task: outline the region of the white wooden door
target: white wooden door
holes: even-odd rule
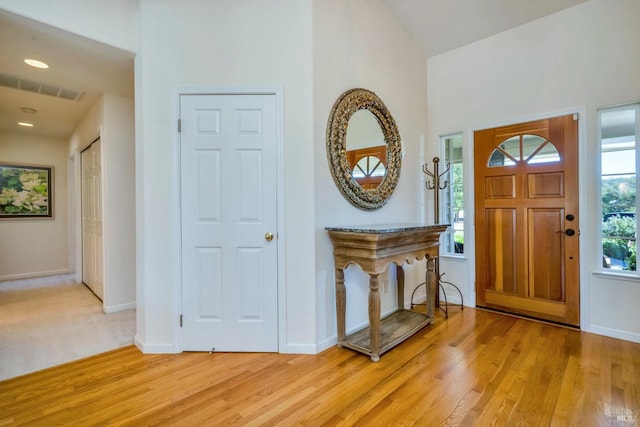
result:
[[[98,139],[81,153],[82,188],[81,192],[82,222],[82,261],[83,281],[102,301],[104,297],[103,280],[103,252],[102,248],[103,242],[102,199],[101,176],[101,157],[100,140]]]
[[[224,95],[184,95],[180,96],[181,138],[182,253],[183,327],[183,350],[190,351],[274,351],[278,351],[277,308],[276,126],[276,99],[274,95]]]

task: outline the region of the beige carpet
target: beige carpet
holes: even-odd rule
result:
[[[14,377],[132,344],[135,331],[135,310],[129,310],[108,314],[103,314],[101,301],[83,284],[76,284],[72,275],[67,275],[23,280],[0,282],[0,380]]]

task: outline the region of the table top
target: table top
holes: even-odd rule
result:
[[[352,263],[360,265],[361,269],[370,274],[379,274],[386,270],[389,263],[401,265],[407,262],[412,263],[414,259],[422,259],[426,256],[437,256],[440,234],[446,230],[448,224],[435,225],[420,223],[395,223],[386,224],[334,227],[327,227],[326,230],[334,248],[333,252],[336,268],[341,269]]]
[[[326,231],[350,232],[357,233],[372,233],[379,234],[400,232],[409,231],[416,231],[449,226],[451,224],[436,224],[414,223],[388,223],[386,224],[373,224],[367,225],[347,226],[325,227]]]

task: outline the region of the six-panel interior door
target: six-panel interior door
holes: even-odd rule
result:
[[[82,280],[102,301],[104,297],[103,286],[103,249],[102,193],[101,182],[101,154],[100,139],[98,139],[81,153],[81,193],[82,231]]]
[[[275,95],[184,95],[180,97],[181,135],[182,251],[183,319],[183,349],[194,351],[274,351],[278,351],[277,309],[276,112]]]
[[[474,135],[476,259],[476,305],[579,327],[579,226],[578,203],[578,123],[573,114],[539,121],[478,131]]]

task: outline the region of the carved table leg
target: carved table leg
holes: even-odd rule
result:
[[[397,291],[397,305],[399,310],[405,309],[404,304],[404,270],[402,265],[396,265]]]
[[[427,266],[425,275],[426,291],[426,315],[431,318],[434,318],[435,312],[435,303],[437,287],[437,279],[435,269],[435,257],[427,256]]]
[[[337,329],[338,337],[338,347],[341,348],[346,336],[345,311],[346,313],[346,291],[344,283],[344,270],[336,268],[335,271],[336,300]]]
[[[381,308],[380,304],[379,285],[378,275],[370,274],[370,287],[368,305],[370,334],[371,360],[376,363],[380,358],[380,316]]]

